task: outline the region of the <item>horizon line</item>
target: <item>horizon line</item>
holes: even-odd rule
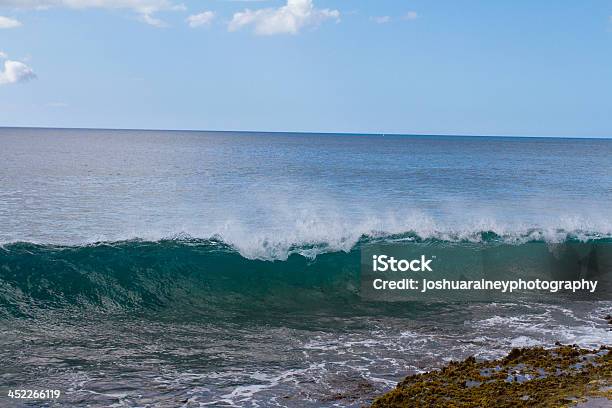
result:
[[[528,138],[535,139],[539,138],[550,139],[612,139],[612,136],[584,136],[522,135],[500,134],[474,134],[422,133],[411,133],[379,132],[375,133],[367,132],[350,132],[342,131],[338,132],[324,131],[277,131],[255,130],[216,130],[194,129],[173,129],[151,128],[122,128],[100,127],[61,127],[39,126],[0,126],[0,129],[27,129],[50,130],[77,130],[100,131],[131,131],[154,132],[182,132],[205,133],[248,133],[252,134],[259,133],[284,134],[309,135],[367,136],[389,136],[412,137],[485,137],[512,138]]]

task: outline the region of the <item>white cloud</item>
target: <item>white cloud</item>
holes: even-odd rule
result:
[[[302,27],[309,26],[316,26],[328,19],[333,19],[338,20],[340,15],[339,10],[321,9],[315,8],[311,0],[287,0],[287,4],[278,8],[267,8],[255,10],[246,9],[241,12],[235,13],[227,28],[231,31],[235,31],[245,26],[253,25],[255,33],[261,35],[288,34],[297,34]]]
[[[376,17],[372,17],[371,20],[379,24],[383,24],[387,23],[391,21],[391,17],[389,16],[374,16]]]
[[[0,7],[10,7],[20,9],[43,9],[55,7],[80,8],[86,8],[131,9],[141,13],[152,13],[163,10],[184,9],[184,6],[175,4],[169,0],[0,0]]]
[[[159,19],[154,17],[150,14],[142,14],[138,17],[140,21],[152,26],[159,28],[167,27],[167,24],[163,21]]]
[[[405,20],[414,20],[418,18],[418,16],[417,12],[413,11],[408,11],[407,13],[403,15],[402,19]]]
[[[176,10],[184,10],[185,6],[173,2],[169,0],[0,0],[0,7],[9,7],[19,9],[44,9],[56,7],[61,7],[77,9],[92,8],[121,9],[129,9],[139,14],[139,20],[151,25],[158,27],[166,26],[164,22],[152,16],[159,11]]]
[[[201,13],[188,16],[186,20],[190,27],[194,28],[197,27],[210,24],[215,17],[215,13],[211,11],[205,11]]]
[[[2,16],[0,16],[0,29],[5,29],[18,27],[22,25],[19,21],[8,17]]]
[[[21,62],[7,59],[7,55],[0,51],[0,59],[4,59],[3,69],[0,72],[0,85],[16,83],[23,82],[36,78],[36,76],[30,67],[25,64]]]

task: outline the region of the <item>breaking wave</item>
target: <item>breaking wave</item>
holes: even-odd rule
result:
[[[61,308],[92,308],[104,311],[140,310],[222,316],[234,313],[330,308],[349,312],[369,306],[359,301],[360,251],[364,246],[385,243],[405,245],[426,245],[432,248],[451,247],[460,257],[482,247],[511,244],[529,251],[528,243],[546,241],[544,234],[534,230],[525,235],[501,236],[488,230],[468,235],[422,237],[413,232],[393,235],[374,234],[360,237],[357,242],[340,249],[326,242],[306,243],[285,247],[281,253],[278,248],[270,247],[262,258],[245,255],[237,248],[219,239],[196,239],[183,236],[156,241],[134,240],[95,243],[83,245],[57,245],[16,242],[0,246],[0,315],[31,315],[38,310]],[[558,231],[555,239],[564,236],[563,242],[612,243],[612,237],[583,232],[565,233]]]

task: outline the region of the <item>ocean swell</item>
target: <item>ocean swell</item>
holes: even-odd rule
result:
[[[233,312],[320,309],[352,310],[346,305],[359,305],[360,252],[364,246],[382,244],[413,246],[418,245],[430,248],[452,248],[459,262],[481,248],[511,244],[529,255],[528,243],[541,240],[541,235],[534,232],[525,236],[503,237],[487,230],[468,238],[458,236],[453,239],[425,238],[413,233],[361,237],[351,248],[339,251],[324,243],[296,245],[288,248],[282,259],[253,259],[243,255],[234,247],[218,239],[195,239],[185,237],[155,241],[134,240],[115,242],[105,242],[76,246],[49,245],[20,242],[0,246],[0,313],[4,315],[30,315],[36,311],[61,308],[91,308],[107,312],[131,310],[190,312],[202,315],[222,315]],[[610,237],[590,237],[566,234],[565,242],[612,243]]]

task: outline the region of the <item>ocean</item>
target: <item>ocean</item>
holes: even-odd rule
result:
[[[585,244],[604,247],[612,243],[612,140],[594,139],[162,131],[0,128],[0,404],[21,407],[23,402],[5,398],[9,389],[60,389],[60,406],[196,406],[301,407],[362,406],[409,374],[431,370],[467,356],[498,358],[514,347],[567,343],[590,347],[612,344],[612,333],[604,317],[612,312],[610,296],[574,298],[557,294],[468,301],[450,298],[434,302],[363,299],[360,287],[361,253],[374,245],[389,244],[453,252],[458,265],[483,248],[510,248],[528,259],[534,245]],[[494,272],[507,266],[498,261],[486,265]],[[29,406],[51,406],[51,402],[29,401]]]

